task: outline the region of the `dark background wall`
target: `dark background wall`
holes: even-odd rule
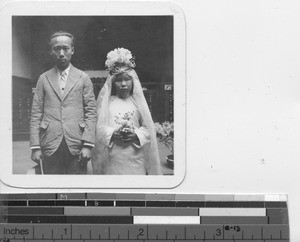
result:
[[[24,116],[16,115],[22,113],[28,113],[31,105],[32,93],[32,87],[34,87],[40,74],[41,74],[54,66],[49,55],[49,47],[48,45],[49,37],[54,31],[63,30],[71,33],[76,37],[75,49],[75,53],[72,58],[72,64],[83,71],[88,70],[104,70],[106,57],[107,53],[117,47],[123,47],[129,49],[135,57],[136,63],[136,70],[142,83],[148,90],[145,94],[152,113],[154,121],[173,120],[173,91],[165,91],[165,85],[173,85],[173,16],[13,16],[12,21],[12,35],[13,47],[12,51],[13,61],[13,100],[14,108],[13,113],[14,125],[13,130],[19,132],[28,133],[29,130],[28,121],[20,121]],[[95,85],[95,92],[98,92],[99,82],[105,81],[98,79],[92,79]],[[23,110],[16,110],[17,107]],[[25,117],[29,119],[30,115]],[[26,106],[24,101],[21,100],[26,100]]]
[[[58,30],[64,30],[72,33],[76,39],[75,53],[72,60],[74,65],[83,70],[103,70],[107,52],[117,47],[123,47],[129,49],[136,58],[137,67],[136,68],[141,80],[145,82],[158,81],[165,78],[171,78],[173,73],[173,21],[172,17],[166,16],[113,16],[99,17],[87,16],[77,17],[67,16],[20,17],[13,17],[13,23],[18,21],[23,23],[28,22],[30,26],[30,33],[27,32],[17,37],[26,38],[31,37],[30,45],[28,49],[31,53],[31,59],[32,77],[35,79],[43,72],[52,67],[52,63],[48,51],[48,44],[49,36],[54,32]]]

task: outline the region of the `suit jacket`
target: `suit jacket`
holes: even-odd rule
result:
[[[84,142],[95,143],[95,128],[97,119],[96,104],[94,95],[92,82],[87,74],[71,65],[63,96],[61,93],[56,69],[54,68],[42,74],[39,78],[34,95],[31,114],[31,119],[30,142],[31,147],[36,146],[40,146],[44,155],[50,156],[56,151],[64,136],[70,152],[74,155],[78,155]]]

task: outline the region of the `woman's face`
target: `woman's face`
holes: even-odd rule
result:
[[[133,86],[133,82],[131,77],[126,74],[121,74],[115,79],[114,83],[116,90],[116,94],[119,98],[124,99],[125,99],[131,95],[131,93]]]

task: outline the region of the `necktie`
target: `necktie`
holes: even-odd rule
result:
[[[60,80],[60,84],[62,95],[64,92],[64,91],[66,84],[67,74],[64,70],[60,75],[59,82]]]

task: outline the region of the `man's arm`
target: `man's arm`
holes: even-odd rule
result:
[[[83,133],[82,137],[83,147],[81,150],[80,154],[80,158],[79,158],[81,162],[87,162],[91,157],[91,150],[94,146],[95,140],[95,130],[97,119],[96,101],[95,98],[93,90],[93,85],[89,77],[87,75],[84,83],[83,94],[84,116],[85,127]]]
[[[84,117],[85,126],[82,137],[82,141],[84,142],[85,146],[92,146],[95,142],[95,130],[97,119],[96,101],[95,98],[93,89],[93,85],[89,77],[90,76],[86,76],[84,84],[83,93],[83,97]]]
[[[30,144],[32,151],[32,155],[31,157],[33,161],[37,162],[41,159],[42,155],[40,144],[39,131],[40,133],[40,125],[43,114],[44,104],[44,94],[43,85],[42,81],[40,77],[37,83],[36,88],[34,94],[31,112],[30,129]]]

